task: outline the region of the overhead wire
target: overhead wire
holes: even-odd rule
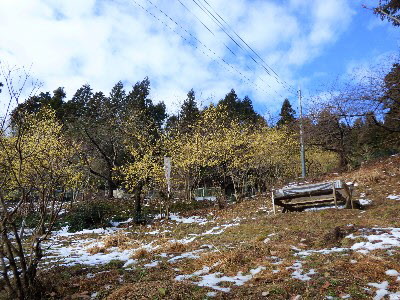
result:
[[[183,30],[202,46],[204,48],[214,55],[230,68],[244,78],[251,84],[255,86],[258,90],[266,92],[266,91],[257,84],[253,82],[245,75],[239,70],[230,64],[223,58],[219,56],[212,50],[203,43],[195,36],[183,27],[176,21],[167,14],[160,8],[150,0],[146,0],[157,9],[167,18],[176,25]],[[142,6],[140,5],[143,9],[149,13],[159,21],[177,34],[183,39],[192,45],[197,49],[199,50],[208,57],[216,62],[223,67],[217,60],[213,58],[208,55],[194,44],[184,37],[170,26],[155,16]],[[227,71],[231,71],[229,70],[228,70],[225,68]],[[136,1],[133,2],[137,3],[139,5]]]
[[[205,25],[203,21],[186,6],[181,0],[177,0],[182,6],[198,20],[214,37],[215,35],[215,33],[206,25]],[[236,57],[238,57],[238,56],[226,43],[222,41],[223,44],[227,49],[230,53]],[[260,80],[264,82],[267,86],[271,88],[271,86],[260,77],[258,76]],[[248,70],[253,72],[253,71],[246,63],[246,67]]]
[[[232,72],[216,60],[211,57],[201,49],[191,42],[186,38],[169,25],[163,21],[135,0],[132,0],[133,2],[150,15],[158,21],[178,35],[184,40],[188,43],[190,44],[209,58],[217,63],[222,67],[229,72]],[[165,13],[149,0],[147,0],[147,1],[159,10],[168,18],[178,26],[182,29],[186,31],[191,37],[198,41],[201,45],[207,49],[212,53],[216,54],[216,53],[202,43],[194,36],[187,31],[175,21]],[[224,59],[219,57],[220,59],[234,71],[235,71],[248,81],[250,84],[254,85],[256,89],[266,92],[266,91],[259,87],[259,86],[244,75],[238,70],[232,66]],[[243,82],[244,82],[241,78],[239,79]]]
[[[226,31],[223,25],[204,5],[197,1],[200,1],[198,0],[192,0],[214,23],[215,23],[243,52],[248,52],[248,50],[244,48]],[[273,78],[274,78],[277,83],[282,85],[285,89],[286,88],[284,83],[282,83],[276,75],[273,76],[266,67],[259,63],[252,55],[248,55],[254,62],[255,63],[263,69],[264,69],[267,74]],[[268,87],[272,89],[272,87],[265,81],[260,77],[258,76]],[[273,92],[278,96],[282,98],[283,98],[283,96],[279,94],[273,88]],[[224,44],[232,53],[232,50],[224,43]],[[252,69],[246,65],[247,68],[252,71]],[[237,56],[236,53],[235,56]]]
[[[196,3],[202,0],[192,0],[207,16],[213,20],[217,25],[239,48],[248,53],[250,58],[257,64],[263,68],[267,73],[269,75],[275,78],[276,81],[293,92],[296,90],[284,80],[280,78],[280,77],[274,69],[266,63],[264,59],[238,34],[227,22],[209,3],[207,0],[203,0],[218,17],[218,18],[207,8],[202,4]],[[227,31],[222,23],[218,19],[225,23],[227,27],[248,49],[245,50],[239,43],[241,42],[236,41]],[[253,53],[257,56],[256,57],[261,61],[261,64],[253,58],[253,56],[249,52],[248,48]],[[273,74],[272,76],[271,71]]]
[[[192,0],[203,12],[205,14],[229,37],[229,39],[232,40],[243,52],[248,53],[250,52],[246,49],[228,33],[223,24],[201,3],[200,4],[200,0]],[[285,88],[287,89],[287,88],[283,82],[279,79],[277,75],[273,75],[265,66],[261,64],[250,54],[248,54],[252,61],[260,67],[270,76],[275,79],[276,82],[281,85]],[[272,89],[272,87],[265,81],[260,77],[259,77],[268,87]],[[278,96],[282,98],[283,98],[283,96],[279,94],[273,88],[273,92]],[[293,93],[297,93],[295,92],[289,90],[289,92]],[[246,67],[251,70],[248,66]],[[224,45],[226,45],[225,42]],[[236,53],[235,56],[237,56]]]
[[[209,27],[205,25],[203,21],[186,6],[181,0],[176,0],[200,22],[214,37],[215,35],[215,34]],[[236,57],[238,57],[238,56],[226,43],[222,41],[223,45],[227,48],[228,51]],[[271,88],[271,86],[259,76],[257,75],[258,78],[270,88]],[[254,70],[252,69],[246,64],[247,65],[245,65],[247,69],[255,74]],[[208,13],[195,1],[194,1],[199,8],[203,10],[203,12]],[[239,47],[241,46],[239,45],[238,45]]]
[[[291,88],[294,88],[284,80],[281,78],[279,76],[276,71],[274,71],[272,67],[270,67],[258,53],[241,37],[226,21],[209,3],[207,0],[203,0],[210,8],[227,26],[247,47],[264,63],[266,67],[270,69],[274,74],[277,77],[284,83]],[[219,23],[223,26],[220,22]]]

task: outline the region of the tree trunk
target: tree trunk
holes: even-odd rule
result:
[[[140,183],[137,188],[136,188],[134,193],[135,209],[135,223],[138,224],[142,223],[142,210],[141,199],[141,195],[143,187],[143,184]]]
[[[112,169],[111,166],[108,172],[108,197],[109,199],[113,198],[113,195],[114,183],[112,179]]]

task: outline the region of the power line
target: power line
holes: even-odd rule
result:
[[[213,20],[213,22],[217,24],[220,28],[235,44],[239,46],[239,48],[248,53],[250,58],[267,72],[267,74],[275,78],[278,83],[283,85],[290,89],[293,94],[294,88],[288,84],[285,80],[281,79],[278,74],[274,71],[272,67],[270,67],[254,49],[247,43],[245,41],[225,20],[209,3],[207,0],[203,0],[218,17],[220,19],[224,22],[230,31],[234,33],[240,40],[251,52],[255,54],[258,59],[262,62],[262,64],[258,63],[249,52],[249,50],[245,49],[229,34],[227,32],[224,25],[218,20],[212,12],[203,5],[200,6],[196,1],[196,0],[192,0],[205,14]],[[271,72],[274,74],[272,76]]]
[[[189,8],[183,3],[181,2],[183,1],[179,0],[177,1],[188,11],[204,26],[211,34],[215,36],[214,32],[210,31],[212,30],[208,28],[195,14],[191,12]]]
[[[159,18],[148,10],[135,0],[131,0],[134,2],[142,9],[145,11],[158,21],[178,35],[184,40],[200,51],[205,55],[212,60],[216,61],[219,65],[229,72],[230,70],[225,68],[224,65],[222,65],[216,60],[211,57],[193,43],[183,36],[173,28]],[[170,17],[149,0],[146,0],[159,10],[168,18],[174,23],[178,26],[184,30],[204,47],[216,55],[216,53],[206,46],[194,36],[186,30]],[[227,63],[225,59],[218,57],[219,58],[227,65],[247,80],[250,84],[254,85],[256,89],[266,92],[265,90],[261,89],[258,85],[254,83],[248,78],[235,68],[228,63]],[[241,78],[240,81],[244,82]]]
[[[214,23],[215,23],[242,51],[249,53],[249,51],[241,46],[225,29],[223,24],[202,4],[197,2],[196,0],[192,0]],[[285,87],[284,83],[280,82],[277,76],[272,76],[268,69],[263,65],[261,65],[251,54],[247,54],[251,59],[252,60],[263,69],[264,69],[269,76],[273,77],[278,84],[282,84]],[[276,95],[280,96],[279,95],[274,91]],[[261,79],[264,83],[265,83],[265,81]],[[267,83],[266,84],[270,87]]]
[[[222,30],[223,30],[226,35],[244,52],[250,53],[249,52],[249,51],[242,46],[226,31],[223,25],[205,6],[198,1],[200,0],[192,0],[215,24]],[[284,83],[283,83],[278,79],[276,75],[272,76],[268,69],[264,66],[259,63],[251,54],[247,55],[259,66],[266,71],[268,75],[274,78],[277,83],[282,85],[285,89],[286,88]],[[276,95],[282,98],[283,98],[283,96],[278,94],[269,84],[260,77],[258,75],[258,78],[270,88],[271,88]],[[237,57],[236,53],[234,53],[223,41],[223,43],[227,49]],[[249,70],[255,72],[249,67],[246,63],[246,66]],[[192,12],[186,7],[193,15],[195,15],[198,20],[200,19]],[[213,35],[215,36],[214,32]]]
[[[214,37],[215,35],[215,34],[209,27],[205,25],[203,21],[195,14],[184,4],[183,4],[181,0],[178,0],[178,2],[202,24]],[[238,57],[236,53],[227,45],[222,40],[223,45],[227,48],[230,53],[231,53],[236,57]],[[262,81],[270,88],[272,87],[261,78],[262,77],[256,76]],[[247,64],[245,65],[247,69],[253,72],[253,71]],[[197,2],[196,4],[198,5]],[[202,9],[200,6],[199,7]],[[255,72],[254,73],[255,75]]]
[[[280,78],[283,82],[284,83],[291,88],[294,89],[293,87],[288,84],[285,80],[281,79],[277,73],[268,65],[252,47],[245,42],[243,38],[238,35],[236,31],[232,28],[218,12],[211,6],[207,0],[203,0],[217,15],[227,26],[248,48],[267,66],[275,75],[276,77]],[[219,22],[222,26],[224,26],[223,25]]]

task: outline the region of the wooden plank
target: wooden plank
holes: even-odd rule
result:
[[[347,201],[350,201],[351,205],[351,208],[354,209],[354,205],[352,197],[352,192],[347,185],[348,184],[344,184],[344,189],[347,195]]]
[[[281,200],[276,200],[275,199],[276,203],[294,204],[299,203],[312,201],[310,202],[328,201],[326,200],[334,201],[334,197],[331,195],[328,196],[330,197],[320,197],[316,198],[312,197],[305,197],[297,199],[287,200],[279,201]]]
[[[276,213],[276,206],[280,206],[284,208],[284,211],[301,211],[304,207],[323,206],[332,203],[336,209],[338,209],[338,205],[344,203],[348,207],[351,202],[351,208],[355,208],[354,207],[352,196],[352,192],[346,184],[341,180],[342,188],[336,188],[335,183],[336,182],[332,182],[332,188],[324,190],[313,191],[311,192],[293,195],[289,195],[282,197],[275,197],[272,191],[272,200],[273,204],[274,214]]]
[[[327,189],[329,190],[320,190],[308,192],[302,193],[298,193],[294,195],[289,195],[276,197],[275,199],[278,200],[284,200],[295,199],[301,197],[310,197],[327,195],[331,195],[331,189]]]
[[[334,200],[335,208],[338,209],[337,202],[336,191],[335,184],[333,181],[332,185],[333,191],[333,196]]]
[[[333,205],[334,203],[334,199],[332,198],[328,199],[321,199],[317,201],[310,201],[296,202],[282,203],[283,205],[281,206],[294,206],[292,207],[303,205],[314,204],[318,204],[332,202]]]
[[[274,202],[275,198],[274,200],[274,194],[272,190],[272,196],[271,196],[273,208],[273,210],[274,216],[276,214],[275,201]]]

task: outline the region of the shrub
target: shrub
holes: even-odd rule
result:
[[[83,202],[81,203],[73,209],[70,212],[67,217],[67,221],[69,225],[69,231],[74,232],[79,231],[85,229],[92,229],[100,227],[106,227],[110,225],[111,218],[114,213],[115,207],[110,201],[102,200],[95,200],[97,201]]]

